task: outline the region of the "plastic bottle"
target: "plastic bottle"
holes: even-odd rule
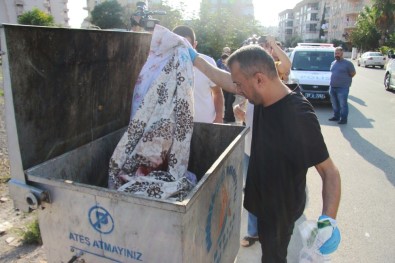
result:
[[[300,251],[299,258],[299,263],[330,263],[331,261],[329,255],[324,255],[320,253],[319,248],[322,244],[318,244],[321,242],[317,238],[318,229],[317,226],[317,221],[312,220],[308,220],[299,225],[299,230],[302,238],[303,246],[302,250]],[[331,230],[330,233],[327,234],[331,234]]]

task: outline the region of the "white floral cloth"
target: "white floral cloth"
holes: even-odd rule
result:
[[[180,201],[184,198],[196,183],[196,177],[187,171],[190,151],[190,144],[193,128],[193,93],[194,79],[193,66],[188,51],[189,43],[162,26],[157,25],[153,33],[149,56],[146,63],[147,67],[143,67],[136,87],[140,88],[137,101],[133,99],[133,104],[138,103],[127,130],[117,145],[110,161],[109,170],[109,188],[145,196],[163,199],[171,198]],[[166,62],[153,81],[150,69],[157,69],[156,65],[162,65],[165,57]],[[147,85],[145,81],[152,84]]]

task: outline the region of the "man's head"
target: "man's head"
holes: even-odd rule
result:
[[[193,46],[191,47],[196,48],[197,44],[195,33],[192,28],[189,27],[184,25],[180,25],[182,26],[178,26],[173,29],[173,32],[178,35],[183,37],[188,40],[188,42]]]
[[[274,80],[279,77],[272,57],[262,48],[256,45],[249,45],[241,48],[236,51],[228,58],[227,63],[231,73],[233,81],[237,85],[237,90],[254,104],[258,104],[262,103],[261,95],[262,89],[269,82]]]
[[[342,47],[336,47],[335,50],[335,59],[337,60],[341,60],[343,57],[343,51]]]
[[[231,53],[231,49],[228,47],[224,47],[222,52],[223,54],[227,54],[229,56]]]
[[[229,56],[229,54],[225,53],[224,52],[221,56],[221,58],[223,61],[227,61],[226,60]]]

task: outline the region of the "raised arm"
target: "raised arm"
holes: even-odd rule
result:
[[[278,46],[275,40],[272,36],[268,36],[267,39],[268,44],[269,44],[273,51],[273,55],[277,56],[277,57],[281,63],[277,66],[277,69],[280,74],[289,75],[291,67],[291,62],[289,58],[285,52]]]
[[[218,86],[229,92],[237,94],[236,93],[236,87],[233,82],[230,73],[226,71],[222,70],[217,67],[213,65],[212,65],[202,58],[197,55],[194,58],[192,54],[191,55],[191,57],[194,62],[193,63],[196,68],[197,68],[212,81]],[[191,49],[190,52],[191,53]]]

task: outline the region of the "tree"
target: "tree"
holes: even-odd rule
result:
[[[376,13],[376,9],[365,6],[363,10],[359,15],[357,19],[356,25],[356,29],[353,30],[350,35],[350,39],[354,46],[357,46],[360,50],[364,51],[369,50],[376,50],[379,46],[380,33],[379,32],[376,25],[377,16]]]
[[[106,1],[101,4],[97,5],[93,10],[91,14],[92,20],[91,18],[91,23],[101,28],[101,29],[122,28],[126,29],[126,26],[122,19],[123,9],[121,5],[116,1],[112,0],[110,1]]]
[[[184,11],[182,6],[178,8],[173,8],[168,5],[166,0],[165,2],[161,1],[163,3],[159,4],[153,4],[149,6],[150,11],[158,11],[156,10],[162,11],[166,11],[166,15],[154,16],[152,17],[159,19],[160,21],[160,25],[161,25],[171,30],[178,25],[182,24],[182,15],[183,11]]]
[[[164,11],[167,13],[164,15],[154,15],[150,16],[154,19],[158,19],[159,20],[159,24],[171,30],[176,26],[182,24],[182,20],[183,6],[181,6],[177,8],[172,8],[168,3],[168,1],[161,1],[161,3],[159,4],[153,4],[149,5],[148,10],[149,11]],[[129,8],[124,8],[123,15],[123,23],[129,27],[131,27],[131,23],[130,18],[135,14],[137,10],[135,9],[133,10]]]
[[[384,44],[390,40],[390,35],[394,32],[395,26],[395,4],[394,0],[374,0],[374,3],[372,7],[375,9],[376,19],[376,23],[375,23],[381,36],[381,43]]]
[[[192,20],[188,23],[195,31],[198,42],[198,51],[216,58],[220,58],[223,47],[228,46],[233,50],[235,50],[239,48],[245,40],[255,34],[259,36],[263,34],[263,29],[253,17],[243,15],[238,12],[236,12],[232,9],[233,5],[226,6],[219,9],[215,9],[214,13],[211,5],[213,4],[209,1],[202,1],[200,8],[200,18]]]
[[[301,36],[292,36],[291,38],[286,40],[285,45],[287,47],[296,47],[298,43],[303,42],[303,40]]]
[[[18,18],[18,23],[21,24],[29,25],[48,26],[53,26],[55,25],[53,16],[50,15],[36,8],[31,9],[33,10],[24,13],[19,17]]]

